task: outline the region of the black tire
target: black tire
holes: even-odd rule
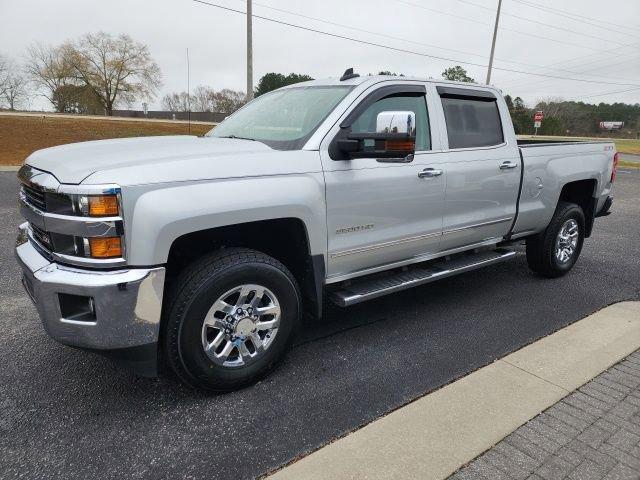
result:
[[[253,383],[268,373],[287,351],[299,326],[301,311],[301,298],[296,280],[284,265],[268,255],[249,249],[232,248],[221,250],[201,258],[183,270],[175,282],[176,287],[169,295],[163,326],[162,345],[165,359],[180,380],[196,388],[211,392],[224,392],[241,388]],[[231,289],[243,284],[257,284],[265,287],[275,294],[280,305],[280,324],[277,332],[268,348],[252,363],[232,368],[214,363],[205,352],[202,339],[205,316],[215,301]]]
[[[526,255],[528,264],[531,270],[542,276],[549,278],[555,278],[565,275],[575,264],[580,254],[583,245],[585,228],[585,217],[581,207],[575,204],[560,201],[547,228],[541,233],[526,240]],[[568,260],[562,262],[556,255],[556,243],[559,234],[564,225],[570,220],[574,220],[577,224],[578,228],[577,244]]]

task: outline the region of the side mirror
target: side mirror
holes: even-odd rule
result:
[[[377,114],[376,125],[376,133],[383,134],[383,133],[402,134],[406,135],[408,137],[412,136],[415,137],[415,113],[410,111],[384,111]]]
[[[412,162],[415,149],[416,132],[415,121],[415,113],[411,111],[384,111],[377,114],[375,132],[353,133],[346,134],[346,138],[339,139],[336,143],[337,149],[348,158],[376,158],[382,162]]]

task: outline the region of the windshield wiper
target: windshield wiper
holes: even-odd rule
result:
[[[256,141],[256,139],[246,137],[242,137],[234,135],[230,135],[228,136],[222,136],[218,138],[240,139],[252,141]]]

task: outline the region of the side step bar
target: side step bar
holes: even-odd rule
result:
[[[442,260],[422,265],[418,265],[407,270],[399,272],[377,275],[342,285],[337,289],[329,293],[329,298],[338,305],[345,307],[392,293],[476,269],[508,260],[516,255],[515,251],[501,248],[501,249],[469,254],[446,261]]]

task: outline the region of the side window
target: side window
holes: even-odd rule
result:
[[[496,100],[443,97],[441,99],[444,111],[450,149],[492,146],[502,144],[504,139],[500,116]]]
[[[431,140],[426,102],[424,94],[416,93],[400,93],[388,96],[381,99],[371,105],[351,124],[351,133],[368,133],[376,131],[376,123],[378,114],[385,111],[411,111],[415,113],[416,133],[416,151],[431,150]]]

